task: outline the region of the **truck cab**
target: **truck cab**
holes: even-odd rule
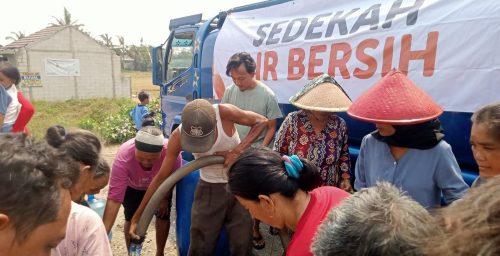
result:
[[[196,15],[189,18],[182,19],[180,23],[175,23],[171,24],[171,32],[165,43],[160,46],[153,49],[153,60],[152,64],[153,72],[153,84],[160,86],[160,91],[162,114],[162,128],[165,135],[169,136],[180,122],[180,114],[187,100],[197,97],[197,90],[194,90],[193,82],[196,82],[194,75],[198,69],[195,64],[194,56],[195,54],[195,38],[199,28],[199,23],[201,20],[201,15]]]
[[[194,15],[171,20],[169,28],[171,32],[164,44],[153,49],[153,84],[161,86],[161,103],[163,120],[162,128],[166,137],[181,123],[181,113],[184,106],[189,100],[203,98],[213,102],[218,102],[214,99],[213,76],[214,48],[217,37],[228,13],[238,12],[261,8],[289,1],[287,0],[268,1],[235,8],[221,13],[209,20],[203,21],[201,14]],[[470,119],[472,112],[458,112],[446,111],[440,118],[446,135],[445,139],[452,147],[454,153],[461,167],[466,182],[470,184],[477,176],[478,170],[469,145],[471,123]],[[353,168],[358,154],[362,138],[375,129],[374,125],[350,118],[346,113],[338,113],[341,117],[345,119],[349,128],[349,140],[352,163]],[[297,109],[289,103],[279,103],[284,116]],[[279,120],[278,125],[283,121]]]

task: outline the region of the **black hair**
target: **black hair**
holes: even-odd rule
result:
[[[93,179],[97,179],[106,175],[109,175],[110,171],[110,167],[108,163],[104,158],[100,158],[98,164],[95,169],[95,173],[93,177]]]
[[[79,169],[68,157],[44,142],[35,142],[29,139],[24,134],[19,133],[15,134],[0,134],[0,213],[8,215],[16,232],[16,240],[22,241],[36,228],[41,225],[55,221],[58,216],[61,201],[60,196],[60,188],[69,189],[79,176]]]
[[[73,129],[68,131],[63,127],[59,125],[55,125],[48,128],[45,138],[50,145],[61,150],[74,160],[90,166],[94,169],[98,165],[100,152],[102,147],[101,143],[98,137],[94,134],[92,132],[80,129]]]
[[[300,159],[303,164],[303,168],[299,173],[299,178],[290,177],[285,170],[284,163],[280,154],[266,147],[260,148],[251,148],[242,153],[235,163],[230,167],[228,183],[229,188],[234,195],[240,196],[246,199],[258,201],[258,195],[270,195],[277,192],[288,198],[293,198],[299,189],[308,192],[321,185],[321,176],[317,167],[305,159]]]
[[[149,94],[145,91],[143,90],[138,93],[138,98],[141,103],[147,99],[149,99]]]
[[[0,69],[0,73],[4,74],[6,77],[14,81],[14,83],[17,87],[21,81],[21,76],[19,71],[17,67],[9,63],[5,63],[1,65]]]
[[[155,121],[153,117],[149,115],[148,115],[144,117],[142,123],[141,127],[151,126],[155,126]]]
[[[256,64],[254,60],[249,53],[245,52],[239,52],[241,53],[236,53],[230,57],[226,67],[226,75],[230,77],[230,71],[233,69],[237,69],[240,65],[244,64],[246,71],[250,74],[254,74],[256,69]]]

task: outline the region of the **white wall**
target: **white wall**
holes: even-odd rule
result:
[[[24,49],[19,49],[17,53],[18,64],[21,71],[40,72],[42,79],[42,87],[31,87],[31,94],[35,100],[45,100],[52,101],[74,99],[81,99],[101,97],[130,97],[130,82],[123,82],[120,66],[120,58],[111,50],[99,44],[94,40],[76,29],[68,27],[56,33],[52,36],[46,39],[27,46],[28,57],[25,56]],[[80,63],[80,76],[47,76],[45,72],[45,58],[60,59],[79,59]],[[70,44],[70,38],[72,38],[73,45]]]

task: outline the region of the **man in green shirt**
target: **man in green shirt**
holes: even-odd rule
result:
[[[277,119],[283,117],[274,92],[267,86],[255,78],[256,63],[252,57],[247,52],[240,52],[234,54],[229,60],[226,69],[226,74],[232,78],[233,82],[225,91],[221,103],[228,103],[236,106],[241,109],[254,112],[265,116],[268,120],[266,132],[261,133],[258,138],[252,146],[256,147],[272,145],[276,129]],[[253,230],[253,244],[255,249],[260,249],[264,248],[265,244],[259,229],[260,221],[255,219]],[[246,137],[250,129],[246,126],[236,125],[238,133],[241,139]]]

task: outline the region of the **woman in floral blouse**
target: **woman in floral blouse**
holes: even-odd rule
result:
[[[289,99],[292,104],[302,110],[289,113],[282,124],[277,134],[274,146],[274,150],[282,154],[293,155],[308,159],[317,166],[320,170],[322,181],[322,185],[335,186],[350,192],[352,188],[350,184],[350,158],[348,148],[348,131],[346,123],[343,119],[334,113],[337,112],[346,111],[352,102],[340,86],[333,78],[326,75],[321,75],[310,82],[298,93]]]

